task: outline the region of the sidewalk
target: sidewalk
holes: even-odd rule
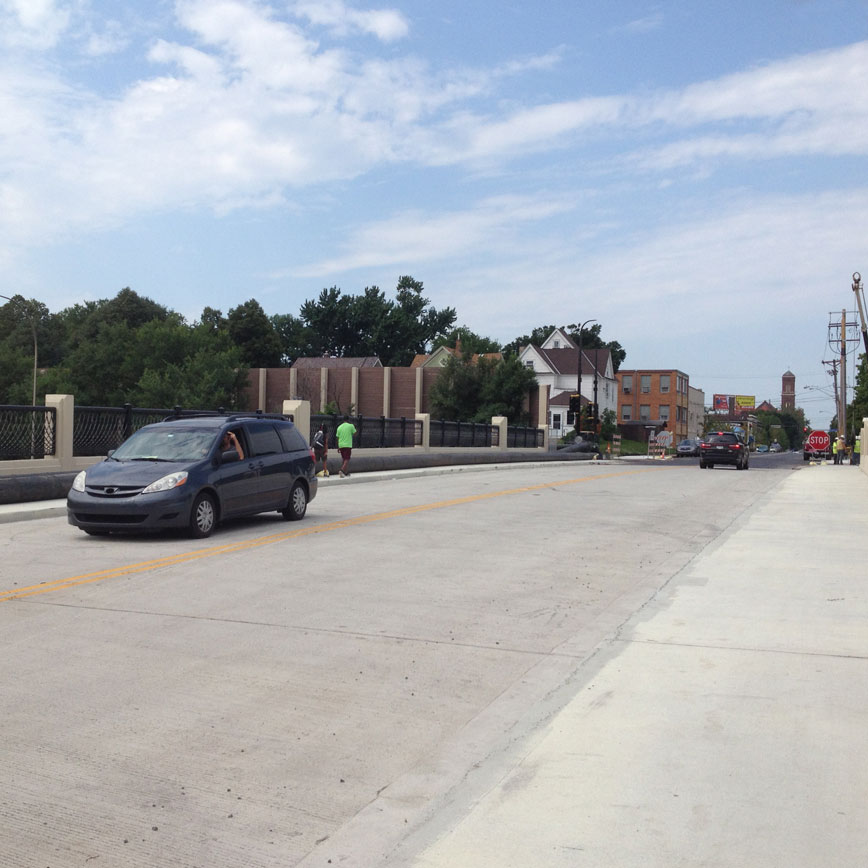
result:
[[[678,868],[803,868],[855,868],[868,862],[868,478],[855,468],[821,465],[791,474],[773,494],[677,575],[596,654],[554,700],[549,724],[474,771],[388,864],[424,868],[577,868]]]

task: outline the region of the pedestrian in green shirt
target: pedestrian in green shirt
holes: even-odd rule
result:
[[[349,420],[349,415],[344,415],[342,424],[337,427],[336,434],[339,451],[343,460],[339,473],[340,478],[344,478],[349,476],[348,467],[352,451],[353,442],[353,438],[357,431],[355,427]]]

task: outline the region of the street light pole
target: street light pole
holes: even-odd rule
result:
[[[37,382],[38,354],[37,335],[35,323],[32,312],[27,312],[26,315],[31,327],[33,342],[33,363],[32,386],[32,406],[36,406],[36,388]],[[10,302],[14,302],[13,298],[0,294],[0,298],[5,299]]]
[[[592,322],[596,322],[596,319],[588,319],[578,327],[578,366],[577,389],[579,396],[579,406],[575,425],[577,434],[581,434],[581,425],[580,421],[581,415],[582,373],[583,350],[582,347],[582,332],[586,325]]]

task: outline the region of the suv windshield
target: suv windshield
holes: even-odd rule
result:
[[[130,460],[193,461],[203,458],[208,455],[218,436],[213,430],[209,431],[172,427],[170,428],[143,428],[134,434],[112,453],[112,458],[119,461]]]

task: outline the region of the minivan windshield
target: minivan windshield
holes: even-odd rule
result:
[[[173,427],[153,427],[143,428],[134,434],[112,453],[112,458],[119,461],[148,460],[179,462],[199,460],[208,455],[215,444],[218,436],[217,432],[198,429]]]

